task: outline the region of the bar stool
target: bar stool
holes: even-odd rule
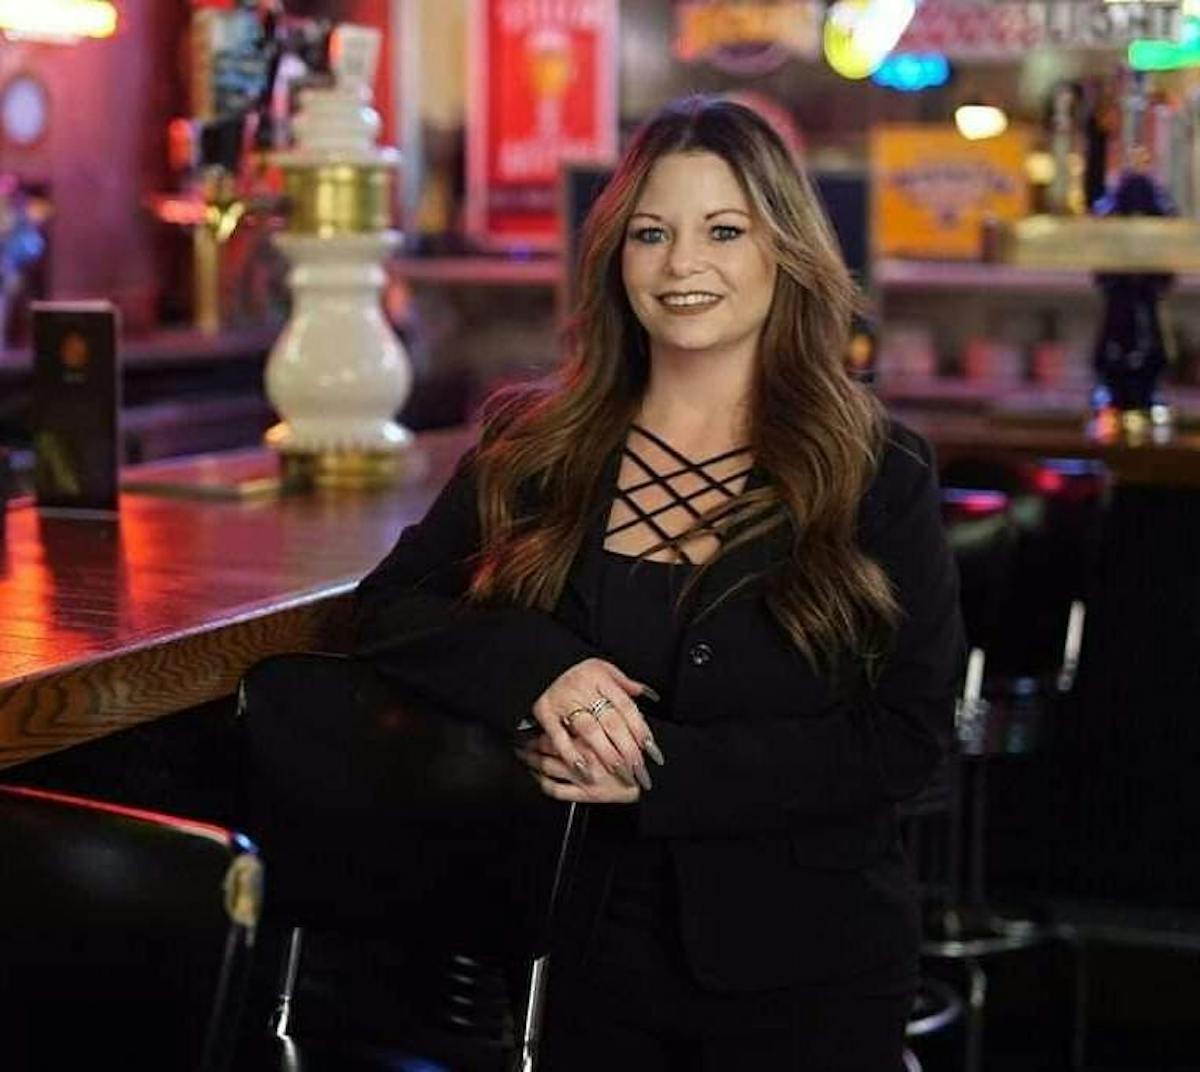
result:
[[[1067,622],[1057,653],[1043,642],[1030,644],[1028,622],[1058,619],[1058,592],[1076,593],[1072,584],[1058,586],[1047,600],[1046,577],[1029,577],[1029,562],[1053,563],[1056,556],[1046,553],[1045,525],[1056,505],[1043,497],[1052,488],[1043,468],[998,469],[1005,487],[947,487],[943,493],[943,513],[949,541],[957,557],[962,585],[962,607],[971,654],[956,721],[957,747],[943,779],[918,800],[913,818],[941,814],[944,824],[941,857],[925,874],[935,878],[925,888],[936,895],[928,913],[923,956],[958,963],[964,971],[966,990],[965,1071],[980,1069],[988,979],[984,966],[986,958],[1031,948],[1059,937],[1052,923],[1026,915],[1014,918],[997,912],[985,892],[987,781],[989,763],[1001,756],[1027,753],[1039,747],[1061,695],[1072,688],[1081,645],[1084,605],[1077,597],[1062,607]]]
[[[512,1064],[531,1072],[536,1060],[551,911],[572,861],[577,812],[542,795],[512,754],[510,743],[488,729],[421,706],[364,663],[332,655],[284,655],[264,660],[246,675],[239,690],[245,818],[273,872],[263,915],[284,955],[273,1009],[262,1008],[247,1050],[275,1056],[275,1067],[346,1068],[445,1067],[460,1072],[498,1072]]]
[[[44,790],[0,785],[0,859],[4,860],[0,896],[0,1019],[4,1068],[32,1072],[96,1066],[223,1072],[230,1067],[259,914],[263,870],[251,841],[223,827]]]

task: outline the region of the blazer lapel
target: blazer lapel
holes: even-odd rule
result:
[[[601,556],[607,523],[621,458],[621,451],[618,447],[605,461],[592,503],[588,506],[590,514],[582,545],[570,568],[558,609],[559,615],[571,621],[587,640],[595,642],[598,634],[597,610],[598,612]]]

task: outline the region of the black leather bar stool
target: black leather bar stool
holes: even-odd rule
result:
[[[1087,554],[1083,548],[1093,532],[1098,483],[1093,472],[1070,463],[1012,466],[985,461],[944,474],[943,514],[962,580],[962,606],[971,655],[957,719],[957,747],[943,779],[910,806],[910,851],[927,853],[923,873],[930,902],[923,953],[927,958],[954,961],[963,967],[966,989],[966,1072],[981,1068],[987,981],[985,959],[1038,946],[1060,935],[1044,912],[1012,914],[998,911],[986,891],[988,768],[997,759],[1035,752],[1045,746],[1062,696],[1072,688],[1080,651],[1084,606],[1082,600]],[[935,859],[918,842],[933,817],[941,824],[941,837],[932,837]],[[985,486],[961,487],[967,477]],[[1051,814],[1037,817],[1045,825],[1053,822]]]
[[[262,871],[254,846],[243,836],[213,825],[25,787],[0,786],[0,966],[0,1036],[3,1040],[3,1067],[14,1072],[50,1072],[87,1067],[222,1072],[230,1067],[260,907]]]
[[[246,674],[239,692],[244,753],[245,818],[272,872],[263,920],[283,963],[280,985],[259,987],[253,1038],[247,1040],[248,1067],[321,1069],[435,1067],[461,1072],[498,1072],[516,1061],[531,1071],[536,1054],[540,1009],[518,995],[544,978],[544,946],[556,877],[568,873],[573,811],[544,797],[512,754],[510,743],[483,726],[468,724],[405,697],[365,663],[329,655],[286,655],[265,660]]]

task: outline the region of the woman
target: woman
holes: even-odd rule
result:
[[[856,292],[808,184],[771,128],[747,107],[695,97],[664,108],[636,136],[584,226],[579,300],[568,362],[557,384],[508,399],[487,418],[480,447],[469,454],[425,519],[409,530],[358,591],[359,651],[429,698],[509,732],[526,723],[535,735],[518,753],[548,797],[593,805],[554,958],[543,1061],[547,1071],[745,1069],[898,1070],[916,968],[918,929],[915,899],[897,843],[895,803],[918,791],[938,765],[949,734],[961,646],[955,573],[941,533],[935,475],[926,443],[883,417],[877,405],[841,367]]]

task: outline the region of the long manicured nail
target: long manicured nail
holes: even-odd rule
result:
[[[644,741],[642,746],[644,751],[654,762],[660,766],[665,766],[665,757],[652,736],[647,736]]]
[[[624,766],[618,764],[609,768],[612,775],[618,779],[622,784],[628,788],[633,788],[635,784],[634,780]]]
[[[640,764],[633,765],[633,771],[638,783],[644,791],[650,791],[652,788],[652,783],[649,774],[644,765]]]
[[[593,784],[594,780],[593,776],[585,760],[581,757],[576,759],[573,766],[581,781],[588,785]]]
[[[650,685],[643,684],[641,694],[647,697],[654,702],[661,702],[661,696]]]

